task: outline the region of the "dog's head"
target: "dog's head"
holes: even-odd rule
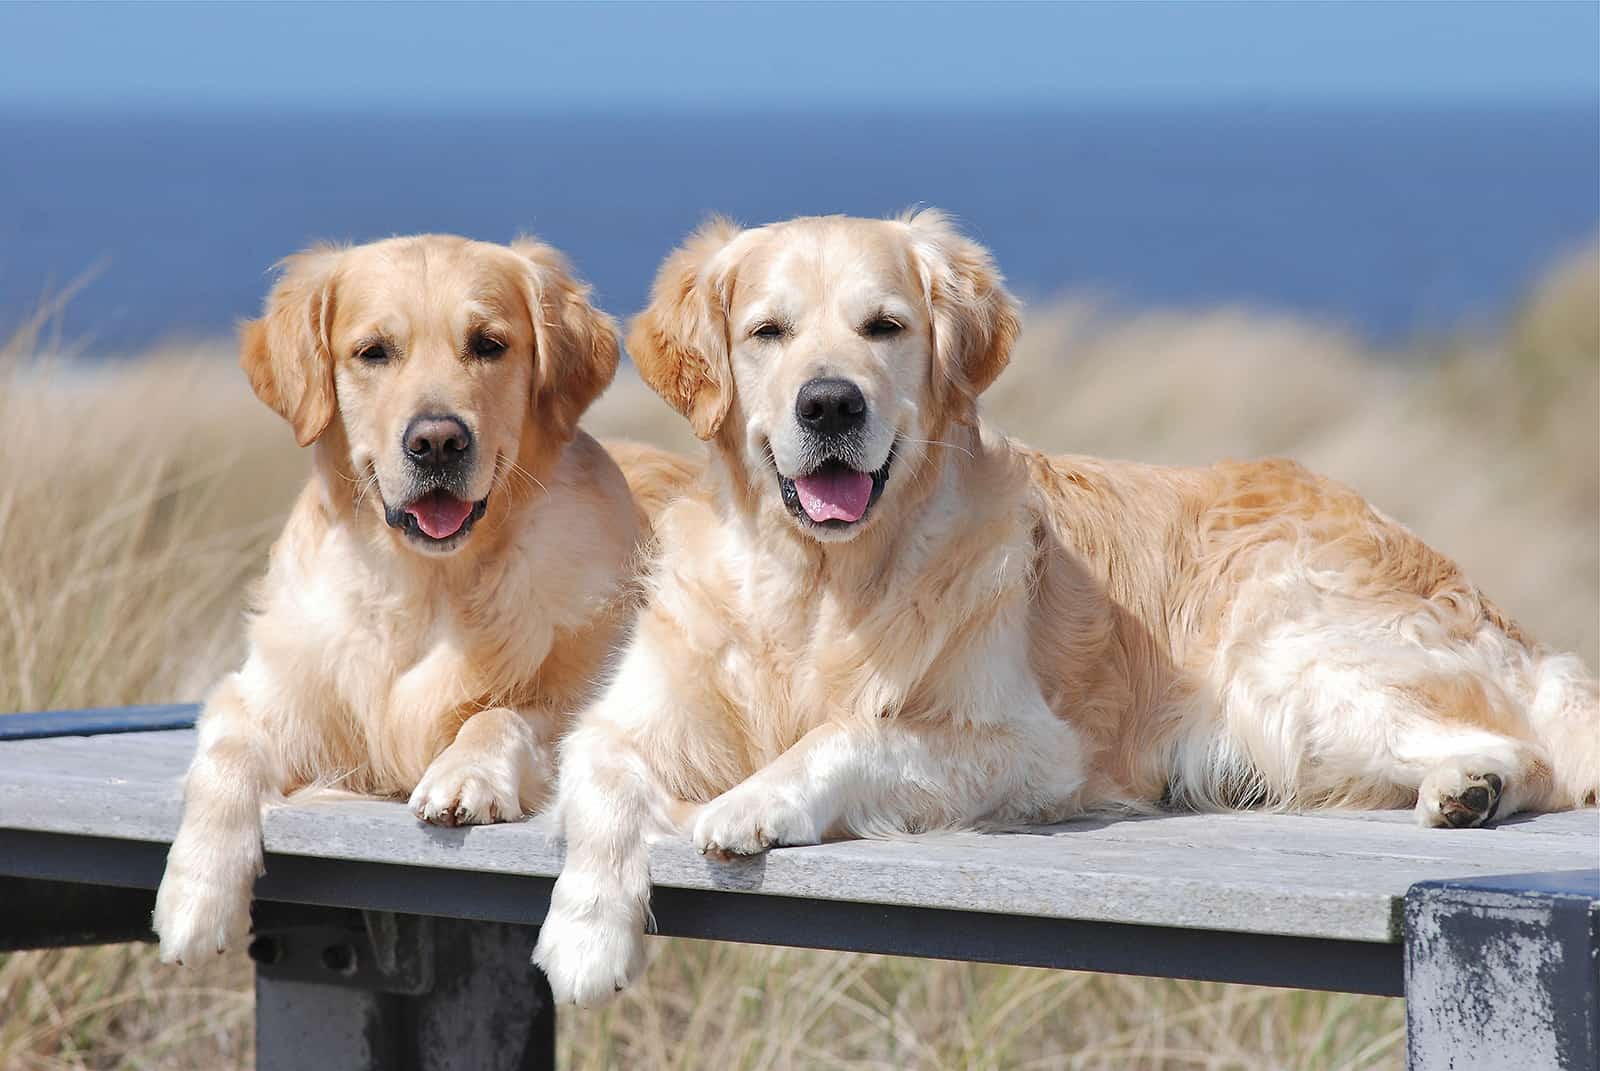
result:
[[[618,362],[617,336],[612,320],[588,305],[587,288],[573,278],[559,253],[532,240],[505,246],[429,234],[349,248],[319,247],[286,259],[263,316],[242,327],[241,362],[259,398],[292,424],[298,443],[337,451],[332,467],[347,479],[357,510],[375,509],[404,544],[424,553],[447,554],[461,548],[497,493],[511,498],[525,489],[532,469],[573,438],[579,416],[611,380]]]
[[[892,220],[806,218],[747,231],[715,219],[690,238],[660,269],[648,308],[632,323],[627,346],[644,379],[741,470],[767,509],[783,510],[807,535],[824,542],[847,542],[871,524],[880,500],[888,501],[913,480],[947,427],[975,422],[977,397],[1003,369],[1020,328],[1016,307],[985,249],[961,236],[939,212],[924,212]]]

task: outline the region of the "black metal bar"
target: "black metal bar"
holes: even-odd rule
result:
[[[1402,993],[1402,954],[1400,945],[991,914],[658,887],[652,904],[661,935],[782,945],[1387,995]],[[536,926],[547,911],[553,879],[269,854],[256,899]],[[0,829],[0,872],[58,880],[151,887],[159,882],[166,845]]]
[[[83,736],[193,728],[200,710],[198,704],[179,704],[86,709],[8,714],[0,714],[0,741],[22,740],[64,736]]]
[[[155,896],[152,890],[0,876],[0,951],[61,947],[154,940],[150,925]]]

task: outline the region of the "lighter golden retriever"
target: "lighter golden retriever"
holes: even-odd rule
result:
[[[613,377],[619,359],[616,330],[553,249],[531,241],[502,246],[431,234],[348,248],[321,248],[290,258],[262,319],[243,326],[241,362],[259,398],[289,421],[300,446],[314,445],[314,473],[291,513],[254,600],[247,659],[211,695],[200,718],[197,752],[186,778],[184,814],[159,891],[154,918],[163,960],[184,962],[223,951],[248,932],[251,887],[263,864],[259,807],[307,785],[404,798],[423,820],[450,825],[515,819],[544,800],[553,770],[553,746],[568,713],[581,708],[635,602],[637,557],[648,528],[616,463],[578,425],[579,417]],[[624,455],[642,478],[641,499],[659,505],[688,474],[685,461],[631,446]]]
[[[1346,488],[1283,460],[1183,469],[1038,454],[980,424],[975,400],[1006,366],[1020,322],[989,256],[933,212],[886,221],[817,217],[749,230],[713,221],[666,261],[628,343],[642,376],[713,445],[704,482],[664,510],[652,593],[612,681],[563,746],[557,806],[568,852],[534,956],[562,1001],[604,1001],[639,971],[649,889],[647,839],[686,826],[702,853],[729,857],[843,836],[1057,821],[1090,808],[1412,806],[1425,826],[1468,826],[1526,809],[1565,808],[1594,798],[1600,775],[1596,683],[1576,657],[1540,651],[1445,558]]]

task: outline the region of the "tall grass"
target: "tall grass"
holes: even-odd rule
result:
[[[1014,364],[988,397],[990,419],[1039,447],[1178,462],[1285,452],[1350,483],[1451,555],[1538,638],[1596,661],[1600,646],[1600,250],[1557,266],[1499,335],[1439,339],[1387,354],[1331,328],[1236,310],[1129,315],[1070,300],[1035,310]],[[222,346],[169,350],[137,362],[97,365],[47,355],[57,349],[42,318],[0,351],[0,711],[193,698],[240,654],[240,600],[308,467],[285,429],[253,399]],[[654,962],[644,981],[608,1009],[564,1014],[560,1032],[563,1066],[663,1068],[911,1067],[1362,1068],[1400,1064],[1403,1014],[1394,1000],[653,939]],[[190,972],[159,966],[147,947],[25,953],[0,958],[0,1069],[248,1067],[252,1028],[248,962],[238,955]],[[598,433],[692,446],[683,424],[626,371],[587,422]]]

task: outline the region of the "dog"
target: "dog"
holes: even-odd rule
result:
[[[568,851],[534,955],[561,1001],[604,1002],[640,971],[649,894],[648,839],[686,828],[703,854],[725,858],[841,837],[1055,822],[1091,809],[1413,807],[1424,826],[1473,826],[1499,815],[1593,803],[1600,778],[1597,683],[1575,656],[1541,651],[1447,559],[1343,486],[1281,459],[1180,469],[1037,453],[980,423],[976,400],[1005,368],[1021,323],[989,254],[930,211],[890,220],[807,218],[750,230],[715,219],[663,263],[648,307],[631,325],[627,347],[642,375],[712,446],[702,482],[664,509],[650,594],[612,680],[563,744],[556,806]]]
[[[316,248],[289,258],[260,318],[242,327],[241,363],[258,397],[291,424],[298,445],[313,447],[313,474],[295,504],[252,599],[246,660],[212,692],[199,719],[197,751],[186,776],[182,822],[169,854],[153,917],[164,961],[188,962],[232,947],[248,932],[251,888],[263,867],[260,807],[298,792],[332,791],[405,798],[421,820],[446,825],[509,821],[535,810],[549,794],[554,745],[570,712],[581,709],[638,600],[637,575],[650,519],[606,450],[578,427],[579,418],[613,378],[620,356],[616,329],[554,249],[529,239],[505,246],[427,234],[358,246]],[[688,462],[642,447],[624,448],[643,501],[658,508],[690,474]]]

